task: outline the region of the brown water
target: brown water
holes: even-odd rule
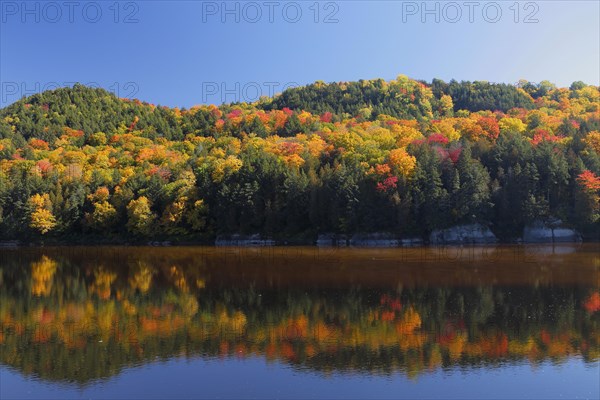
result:
[[[298,247],[251,248],[147,247],[79,247],[0,249],[0,398],[125,398],[271,397],[444,398],[598,398],[600,394],[600,254],[597,244],[583,245],[366,249]]]

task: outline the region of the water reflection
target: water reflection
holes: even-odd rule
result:
[[[450,368],[491,368],[504,365],[538,364],[580,358],[586,363],[598,362],[600,355],[600,257],[595,245],[552,247],[505,247],[382,249],[246,248],[60,248],[0,250],[0,362],[23,374],[54,382],[73,382],[85,384],[118,374],[125,368],[161,360],[186,357],[245,359],[258,357],[283,362],[299,370],[321,373],[403,374],[412,377]]]

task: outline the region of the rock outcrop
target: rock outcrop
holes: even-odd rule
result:
[[[327,233],[319,234],[316,243],[317,246],[338,246],[343,247],[347,246],[364,247],[398,247],[402,246],[406,247],[411,246],[423,245],[423,240],[420,238],[407,238],[401,239],[396,235],[392,233],[382,232],[376,232],[374,233],[359,233],[355,234],[350,237],[343,234]]]
[[[263,238],[258,234],[247,235],[237,234],[227,236],[218,236],[215,241],[215,246],[271,246],[275,245],[275,241],[269,238]]]
[[[482,224],[475,223],[473,224],[460,225],[441,230],[436,230],[431,233],[429,239],[431,244],[479,244],[496,243],[497,239],[490,229]]]
[[[349,246],[349,239],[346,235],[331,233],[322,233],[324,234],[319,234],[316,243],[317,246]]]
[[[419,238],[405,238],[401,240],[401,242],[403,247],[418,246],[424,245],[423,244],[423,239]]]
[[[387,233],[369,233],[365,234],[355,234],[351,237],[350,242],[350,246],[367,247],[398,247],[401,243],[400,239],[398,239],[395,235]]]
[[[528,243],[559,243],[578,242],[582,241],[582,236],[576,230],[563,226],[562,220],[556,219],[551,219],[547,221],[538,220],[524,228],[523,235],[523,242]]]

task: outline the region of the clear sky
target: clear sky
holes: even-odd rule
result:
[[[600,1],[459,1],[455,2],[365,1],[257,1],[253,2],[189,1],[13,1],[0,0],[0,77],[1,87],[0,106],[5,106],[32,92],[77,82],[104,87],[122,97],[134,97],[157,104],[186,107],[196,104],[238,100],[253,101],[261,94],[268,95],[283,88],[322,80],[327,82],[377,78],[392,79],[401,74],[417,79],[474,80],[514,83],[521,78],[536,82],[547,79],[561,87],[577,80],[600,85]]]

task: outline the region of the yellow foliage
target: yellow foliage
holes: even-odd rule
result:
[[[137,308],[126,299],[126,300],[123,301],[122,306],[123,309],[126,315],[135,315],[137,312]]]
[[[170,225],[175,225],[180,222],[184,214],[185,209],[185,205],[187,201],[187,197],[183,197],[168,205],[163,213],[161,221],[162,224],[168,227]]]
[[[327,145],[327,144],[319,135],[313,134],[313,136],[312,134],[307,142],[307,145],[309,154],[313,157],[318,158],[320,155],[325,149]]]
[[[87,157],[83,152],[79,151],[66,151],[64,155],[64,162],[67,164],[77,164],[82,165],[86,163],[87,159]]]
[[[145,235],[150,234],[155,217],[150,208],[151,204],[147,197],[141,196],[136,200],[131,200],[127,206],[127,214],[128,216],[127,227],[131,233]]]
[[[180,267],[174,265],[169,268],[169,275],[171,279],[175,286],[183,292],[187,293],[189,289],[187,283],[187,281],[184,274]]]
[[[107,201],[93,202],[94,211],[90,214],[86,214],[86,220],[88,225],[94,228],[99,230],[109,228],[116,222],[117,212],[115,208]]]
[[[186,214],[186,219],[191,225],[192,230],[197,231],[203,230],[206,224],[206,215],[208,211],[208,207],[203,200],[198,200],[194,202],[193,206]]]
[[[98,294],[100,299],[106,300],[106,299],[110,298],[111,292],[111,284],[115,281],[117,276],[116,273],[107,270],[102,267],[97,267],[94,271],[94,282],[91,286],[92,291]]]
[[[455,360],[459,359],[463,351],[464,345],[466,343],[467,339],[466,335],[462,333],[459,333],[452,339],[448,345],[449,354],[451,359]]]
[[[583,141],[587,146],[597,153],[600,154],[600,132],[598,131],[593,131],[588,133]]]
[[[38,209],[31,213],[30,219],[31,217],[30,226],[37,230],[42,234],[46,233],[53,229],[56,225],[56,219],[49,210],[45,209]]]
[[[221,182],[224,178],[233,174],[240,170],[243,164],[241,160],[235,156],[231,155],[224,159],[217,159],[213,161],[213,170],[211,175],[214,182]]]
[[[482,127],[478,124],[476,119],[472,116],[466,118],[461,118],[458,122],[458,128],[462,136],[466,137],[470,140],[476,141],[486,134],[485,133]]]
[[[503,118],[498,122],[499,128],[500,126],[501,131],[516,132],[521,133],[526,130],[526,126],[520,119],[516,118],[512,118],[506,117],[508,118]]]
[[[459,140],[461,136],[459,131],[455,129],[455,125],[458,121],[454,118],[445,118],[447,119],[440,120],[432,125],[432,131],[435,132],[440,133],[446,137],[447,137],[449,141],[455,141]]]
[[[410,175],[416,166],[416,158],[408,154],[405,149],[400,148],[390,151],[389,158],[389,163],[396,172],[400,175],[405,177]]]
[[[442,95],[440,99],[440,103],[441,111],[442,115],[447,116],[451,116],[453,112],[453,108],[454,108],[452,97],[448,95]]]
[[[194,316],[197,312],[199,308],[199,305],[197,300],[195,296],[190,294],[191,295],[184,295],[180,302],[182,309],[183,313],[186,317],[190,317]]]
[[[64,171],[64,174],[67,179],[81,179],[83,176],[83,169],[81,165],[76,163],[72,163],[67,165]]]
[[[108,200],[110,194],[109,189],[105,186],[101,186],[96,189],[95,193],[88,195],[88,198],[93,201],[102,202],[104,202]]]
[[[377,143],[379,148],[388,149],[393,148],[396,144],[396,138],[393,132],[388,129],[377,127],[362,133],[361,136],[364,139],[371,139]]]
[[[29,205],[31,209],[29,226],[42,234],[45,234],[54,228],[57,224],[56,219],[52,213],[52,205],[48,194],[35,194],[29,198]]]
[[[42,195],[38,194],[34,194],[36,195],[31,196],[29,200],[31,206],[37,208],[44,208],[46,204],[46,199],[48,199],[48,195],[46,194]]]
[[[397,136],[396,147],[406,147],[415,140],[422,139],[424,137],[422,133],[414,127],[399,125],[392,125],[391,131]]]
[[[32,279],[31,286],[31,293],[35,296],[45,296],[49,295],[52,287],[52,281],[58,265],[56,261],[44,255],[39,261],[32,263],[31,268]]]
[[[147,264],[143,262],[139,262],[137,266],[134,270],[133,275],[129,279],[129,284],[132,289],[138,290],[142,293],[146,293],[149,289],[151,285],[154,272]]]
[[[411,307],[409,307],[399,320],[396,325],[396,331],[400,334],[406,334],[411,333],[416,329],[421,327],[421,319],[419,313]]]

